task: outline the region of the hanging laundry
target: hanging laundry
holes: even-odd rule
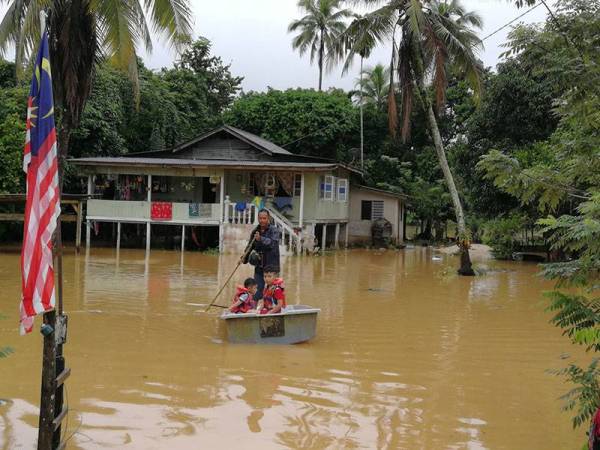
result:
[[[293,208],[292,197],[275,197],[274,199],[274,203],[278,210],[281,211],[285,210],[287,208],[291,209]]]
[[[200,204],[198,203],[189,203],[189,217],[199,217],[200,215]]]
[[[239,212],[242,212],[246,210],[246,206],[247,206],[245,201],[243,202],[237,202],[235,205],[235,210]]]
[[[151,207],[151,220],[172,220],[172,202],[152,202]]]
[[[260,196],[255,196],[252,201],[251,203],[256,206],[259,210],[263,209],[265,205],[264,203],[264,199]]]

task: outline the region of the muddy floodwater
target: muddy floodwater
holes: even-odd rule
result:
[[[295,346],[252,346],[228,344],[219,309],[205,315],[203,309],[235,264],[235,257],[153,250],[147,260],[142,250],[91,249],[89,256],[70,253],[65,257],[65,301],[70,323],[65,355],[73,373],[66,383],[69,414],[65,437],[70,437],[67,448],[76,449],[318,449],[326,448],[407,449],[581,449],[584,431],[571,429],[569,414],[561,412],[558,397],[569,387],[545,370],[564,366],[561,354],[575,351],[560,331],[549,324],[542,292],[552,286],[535,275],[539,267],[530,263],[488,262],[478,264],[489,272],[474,278],[455,277],[456,259],[451,256],[435,257],[432,249],[419,248],[383,252],[364,250],[341,251],[321,257],[289,257],[283,262],[288,302],[321,307],[315,340]],[[35,448],[42,350],[38,319],[33,335],[18,337],[18,301],[20,297],[19,254],[0,253],[0,347],[11,346],[16,352],[0,362],[0,449]],[[238,281],[251,273],[246,266],[235,276]],[[220,300],[228,304],[234,286]]]

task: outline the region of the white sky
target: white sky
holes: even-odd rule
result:
[[[317,87],[318,73],[316,65],[310,66],[308,54],[301,58],[291,47],[292,35],[287,33],[288,23],[302,15],[296,6],[297,0],[221,0],[216,2],[207,0],[190,0],[194,16],[194,36],[205,36],[213,42],[213,54],[221,57],[225,63],[231,63],[232,74],[245,77],[243,84],[244,90],[265,90],[268,86],[278,89],[294,87]],[[462,0],[467,9],[478,11],[484,20],[484,27],[479,36],[484,37],[524,12],[526,9],[518,9],[508,0]],[[486,66],[495,66],[503,49],[499,46],[504,42],[509,29],[505,29],[485,42],[485,49],[481,55]],[[152,55],[142,54],[144,60],[149,67],[155,69],[171,65],[176,55],[157,40]],[[357,62],[346,77],[341,77],[341,67],[324,76],[324,89],[333,86],[348,89],[352,88],[359,71]],[[380,62],[385,63],[389,62],[389,46],[382,46],[374,51],[366,66]],[[520,20],[528,23],[543,21],[547,12],[542,5]],[[0,15],[4,15],[6,8],[5,3],[0,8]]]

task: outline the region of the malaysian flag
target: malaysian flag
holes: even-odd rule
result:
[[[21,257],[22,281],[22,299],[20,307],[21,324],[20,329],[21,335],[32,331],[34,316],[53,309],[55,304],[54,275],[52,253],[52,238],[60,212],[57,147],[54,114],[52,86],[47,33],[44,31],[34,66],[31,88],[28,100],[25,147],[24,152],[23,168],[26,173],[27,190],[23,242]]]

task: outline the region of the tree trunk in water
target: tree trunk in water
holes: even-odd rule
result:
[[[425,106],[429,128],[444,177],[450,193],[456,215],[458,232],[457,243],[460,249],[461,263],[458,272],[461,275],[471,276],[475,275],[470,258],[469,249],[469,243],[467,240],[467,232],[463,210],[459,195],[451,172],[447,160],[443,144],[437,123],[432,104],[428,97],[422,80],[419,80],[418,85],[421,97]]]

